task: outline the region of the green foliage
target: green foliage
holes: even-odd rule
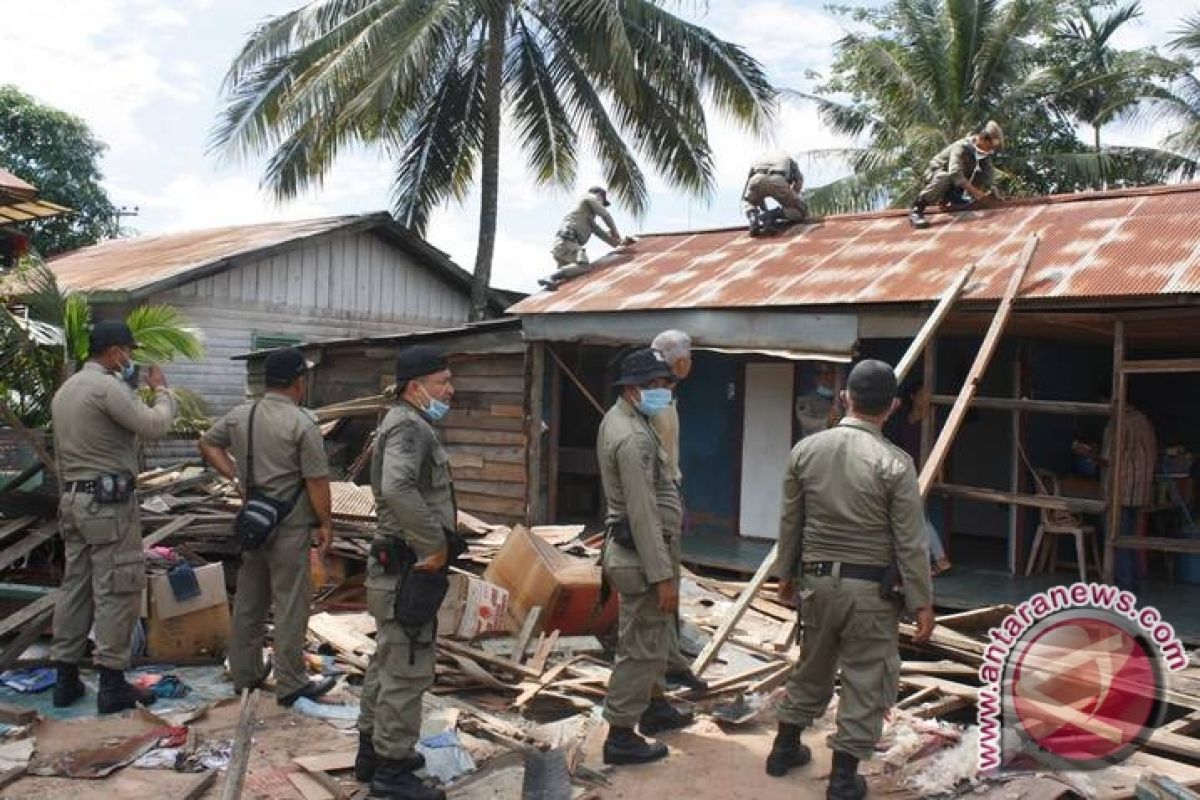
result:
[[[1153,120],[1166,120],[1176,128],[1163,142],[1163,146],[1182,156],[1200,159],[1200,13],[1184,20],[1170,45],[1173,50],[1181,54],[1180,69],[1167,89],[1158,93],[1149,101],[1147,116]]]
[[[117,234],[115,210],[101,184],[100,159],[106,149],[81,119],[62,111],[43,105],[12,85],[0,86],[0,166],[37,187],[41,198],[70,208],[73,212],[43,221],[28,223],[32,245],[40,254],[48,256],[85,246]]]
[[[1194,161],[1150,148],[1111,148],[1089,153],[1076,136],[1075,121],[1104,124],[1129,112],[1170,66],[1150,53],[1122,54],[1107,44],[1113,32],[1137,13],[1136,5],[1102,18],[1084,4],[1071,11],[1055,0],[898,0],[880,9],[847,11],[867,31],[851,33],[837,43],[832,74],[813,93],[792,95],[816,103],[822,119],[836,132],[856,139],[862,146],[835,153],[853,169],[852,176],[809,191],[810,206],[817,214],[910,204],[924,181],[930,159],[946,145],[978,129],[987,119],[998,119],[1005,131],[1006,145],[996,159],[999,187],[1011,195],[1039,195],[1112,185],[1140,185],[1195,173]]]
[[[262,183],[283,199],[320,183],[344,147],[354,144],[378,145],[391,155],[395,166],[393,209],[399,222],[422,233],[434,208],[448,200],[463,200],[478,177],[483,189],[475,283],[487,286],[496,222],[497,156],[501,108],[512,123],[531,175],[542,184],[573,187],[585,146],[600,163],[611,196],[637,215],[647,210],[648,188],[639,160],[649,163],[674,187],[703,197],[713,192],[714,176],[704,103],[755,131],[764,129],[773,114],[775,94],[758,63],[742,49],[668,12],[658,0],[440,0],[315,0],[291,12],[265,20],[251,35],[226,75],[227,104],[213,135],[214,146],[232,157],[271,153]],[[502,52],[492,53],[489,34],[500,26]]]
[[[170,392],[176,403],[176,417],[169,432],[174,435],[189,436],[197,436],[205,432],[212,427],[212,421],[208,414],[206,405],[201,397],[190,390],[172,387]],[[137,391],[144,401],[148,403],[153,399],[153,391],[146,386]]]

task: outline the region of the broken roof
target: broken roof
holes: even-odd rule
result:
[[[645,235],[625,253],[614,253],[596,262],[596,270],[557,289],[525,299],[508,311],[520,315],[596,312],[907,303],[935,301],[966,264],[978,265],[965,300],[998,300],[1025,241],[1036,233],[1041,242],[1020,294],[1021,298],[1070,299],[1200,294],[1200,229],[1194,212],[1200,200],[1200,183],[1181,185],[1019,200],[994,209],[930,215],[930,230],[912,231],[904,211],[829,217],[791,228],[774,237],[750,238],[744,228]]]

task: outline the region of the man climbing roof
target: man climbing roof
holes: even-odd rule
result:
[[[977,201],[994,194],[992,188],[995,172],[990,156],[1004,147],[1004,134],[999,124],[993,120],[987,122],[982,129],[947,146],[930,161],[925,185],[910,211],[909,220],[914,228],[922,229],[930,227],[923,210],[930,204],[959,205],[963,194],[970,195],[971,200]]]

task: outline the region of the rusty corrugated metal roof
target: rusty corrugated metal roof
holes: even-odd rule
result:
[[[930,214],[931,229],[912,231],[903,212],[837,216],[794,227],[775,237],[749,238],[744,228],[647,235],[627,251],[600,259],[592,273],[518,303],[509,313],[532,314],[707,308],[770,307],[918,302],[935,300],[966,263],[978,265],[964,298],[972,300],[999,299],[1025,240],[1034,233],[1042,240],[1021,291],[1021,298],[1107,298],[1200,293],[1200,228],[1196,215],[1200,191],[1200,183],[1015,201],[1000,208],[952,214]]]
[[[192,272],[226,260],[341,228],[374,217],[352,215],[323,218],[216,228],[110,240],[64,254],[51,260],[49,266],[66,289],[84,292],[133,292],[187,275]]]

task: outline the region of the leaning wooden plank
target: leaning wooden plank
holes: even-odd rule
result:
[[[14,519],[0,522],[0,543],[13,535],[22,531],[29,527],[36,522],[36,517],[32,516],[25,516]]]
[[[519,663],[523,663],[529,643],[537,629],[542,610],[541,606],[534,606],[528,612],[513,646],[512,656],[513,660]]]
[[[539,646],[529,660],[528,667],[533,671],[540,675],[545,671],[546,663],[550,655],[553,651],[560,636],[560,631],[554,630],[550,634],[540,641]]]
[[[730,636],[758,593],[759,589],[769,576],[774,566],[778,551],[778,545],[776,544],[759,567],[746,589],[739,597],[718,628],[693,663],[691,668],[696,675],[700,675],[710,664]]]
[[[48,523],[29,534],[19,541],[0,552],[0,570],[5,569],[57,535],[58,531],[57,523]]]
[[[10,668],[25,651],[29,647],[50,627],[53,617],[53,607],[42,611],[23,627],[17,635],[0,650],[0,671]]]
[[[239,718],[232,747],[232,756],[227,771],[226,778],[219,800],[239,800],[250,760],[253,732],[256,720],[255,713],[259,697],[258,690],[243,690]]]
[[[15,613],[10,615],[0,622],[0,637],[4,637],[27,624],[31,620],[47,611],[53,609],[56,598],[56,592],[43,596],[25,606]]]
[[[977,702],[979,689],[959,682],[946,679],[915,675],[905,676],[901,675],[900,684],[918,689],[933,688],[944,695],[958,697],[971,703]]]
[[[26,766],[22,765],[0,772],[0,790],[15,782],[25,775],[26,770]]]
[[[975,264],[966,266],[953,283],[943,293],[937,305],[915,337],[904,355],[896,366],[895,371],[898,383],[903,381],[928,343],[932,338],[951,309],[960,297],[975,269]]]
[[[772,642],[772,649],[777,653],[784,653],[791,649],[796,640],[796,636],[799,623],[798,615],[795,615],[791,621],[784,624],[774,638]]]
[[[180,532],[197,520],[196,515],[186,514],[167,523],[152,533],[144,537],[142,541],[143,550],[153,548],[168,538]]]
[[[1037,249],[1039,238],[1034,234],[1029,239],[1022,251],[1016,268],[1011,277],[999,306],[986,333],[953,407],[949,413],[930,454],[923,465],[918,481],[921,497],[926,497],[947,456],[998,344],[1012,310],[1012,306]]]
[[[208,789],[215,781],[217,774],[217,770],[209,770],[196,776],[195,780],[188,786],[183,789],[178,800],[199,800],[206,794]]]
[[[439,638],[438,647],[450,653],[466,656],[480,663],[535,680],[540,679],[541,673],[521,664],[517,663],[511,659],[494,656],[482,650],[472,647],[444,638]]]

